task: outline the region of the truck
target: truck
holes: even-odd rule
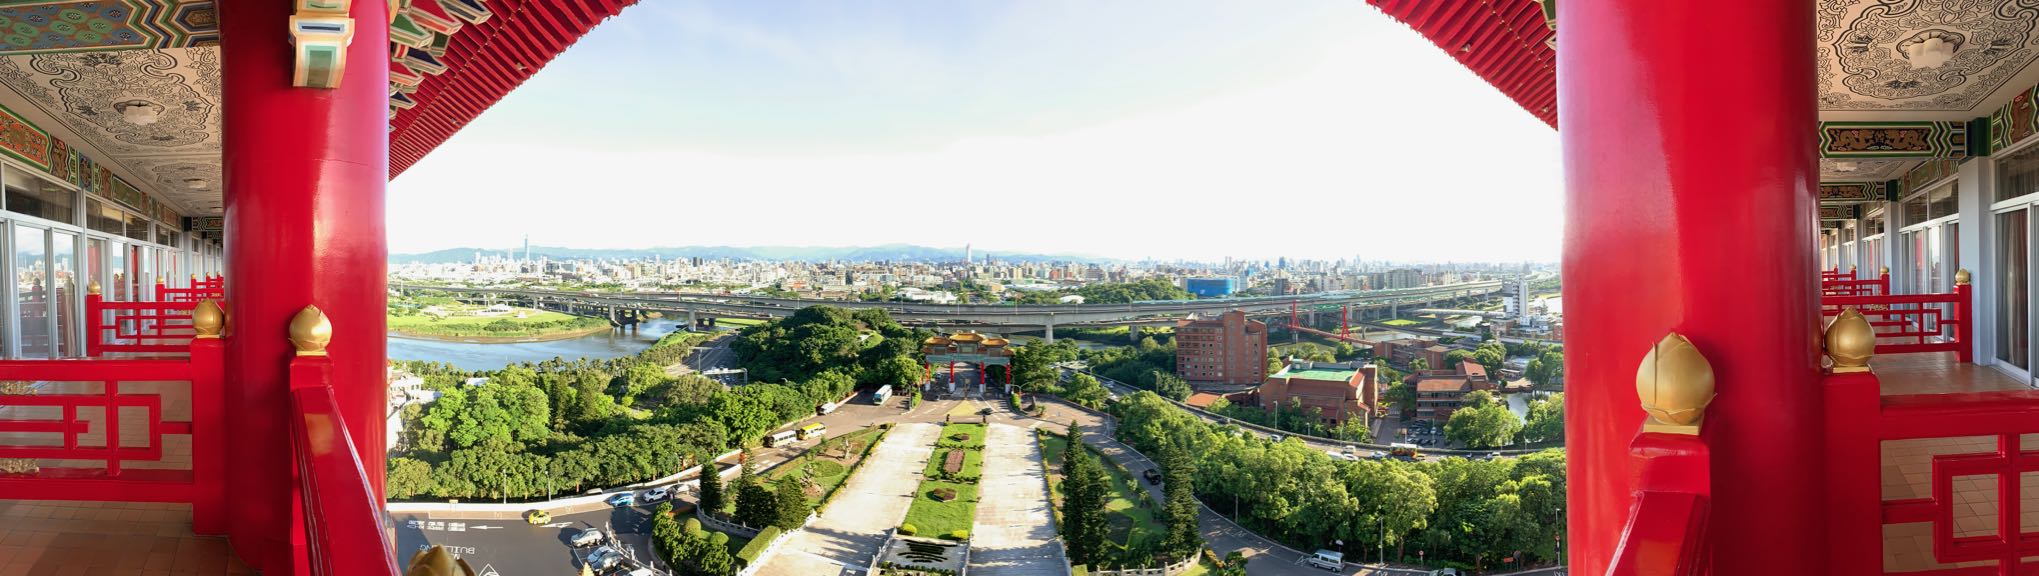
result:
[[[872,396],[873,404],[882,405],[888,400],[892,393],[892,385],[884,385],[874,392]]]

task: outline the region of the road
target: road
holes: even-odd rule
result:
[[[730,347],[735,338],[732,332],[723,332],[701,346],[694,348],[683,362],[667,367],[668,376],[677,376],[689,373],[737,367],[735,355]]]

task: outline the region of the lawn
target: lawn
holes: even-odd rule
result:
[[[1424,322],[1397,318],[1378,322],[1383,325],[1400,327],[1405,326],[1412,326],[1424,324]]]
[[[506,338],[577,335],[609,329],[608,321],[602,319],[578,317],[554,312],[524,308],[514,308],[508,313],[488,316],[476,315],[482,309],[475,307],[445,307],[451,315],[442,317],[420,313],[387,316],[387,327],[389,331],[405,335],[436,337]]]
[[[1112,541],[1121,545],[1138,540],[1163,537],[1167,528],[1156,516],[1157,510],[1152,506],[1140,506],[1142,502],[1150,502],[1143,493],[1144,489],[1124,470],[1110,463],[1107,458],[1106,467],[1114,492],[1106,505],[1108,522],[1112,529]],[[1056,434],[1041,434],[1044,461],[1048,467],[1053,498],[1059,518],[1060,504],[1063,498],[1061,466],[1063,454],[1068,448],[1067,440]]]
[[[764,324],[768,320],[737,318],[715,318],[714,321],[718,325],[742,327],[746,327]]]
[[[913,525],[916,529],[916,534],[925,537],[949,537],[954,531],[971,529],[974,522],[979,487],[973,484],[963,484],[934,481],[925,481],[920,484],[914,500],[906,515],[904,523]],[[932,496],[933,491],[943,488],[955,489],[957,494],[953,501],[937,501]]]
[[[765,485],[769,487],[782,478],[811,471],[816,489],[806,492],[810,505],[817,505],[831,492],[844,483],[854,472],[854,468],[861,463],[865,450],[852,451],[848,460],[836,458],[833,454],[824,456],[812,452],[810,448],[811,459],[804,456],[795,458],[762,473],[765,478]],[[865,446],[878,439],[883,430],[873,427],[832,438],[831,443],[838,438],[850,438]],[[729,515],[735,511],[734,478],[728,480],[722,512]]]
[[[958,446],[975,450],[980,450],[985,446],[987,430],[985,425],[973,423],[955,423],[944,426],[937,446],[947,447]],[[958,434],[966,434],[967,438],[963,440],[956,440],[951,437]]]
[[[981,473],[983,458],[983,450],[966,450],[954,448],[940,448],[934,451],[924,472],[926,478],[935,478],[940,476],[945,462],[946,454],[956,450],[962,450],[964,457],[963,465],[958,475],[966,477],[981,477]]]

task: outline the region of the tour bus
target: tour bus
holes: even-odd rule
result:
[[[1421,460],[1422,458],[1418,446],[1412,444],[1402,443],[1395,443],[1390,445],[1390,456],[1413,460]]]
[[[796,431],[788,430],[773,433],[765,438],[764,443],[766,447],[775,447],[787,445],[795,441],[798,437]]]
[[[798,429],[798,437],[803,440],[821,437],[825,435],[826,429],[826,425],[819,423],[812,423]]]
[[[872,396],[874,404],[882,405],[887,401],[892,393],[892,385],[883,385]]]

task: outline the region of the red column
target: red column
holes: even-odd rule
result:
[[[233,448],[228,487],[235,500],[227,527],[237,554],[264,574],[289,574],[290,547],[304,538],[290,530],[291,465],[286,419],[289,413],[287,369],[294,350],[286,337],[290,319],[306,305],[318,305],[330,318],[334,332],[329,349],[336,399],[379,501],[384,471],[385,343],[385,272],[384,191],[387,179],[387,3],[374,0],[354,0],[351,11],[355,30],[343,79],[336,90],[292,87],[293,54],[288,25],[293,3],[270,0],[222,0],[219,5],[224,91],[224,156],[227,274],[237,278],[228,300],[234,330],[228,345],[225,400]]]
[[[1711,450],[1713,574],[1824,574],[1815,551],[1823,545],[1820,399],[1817,394],[1818,258],[1815,246],[1816,160],[1812,10],[1801,2],[1750,3],[1728,11],[1700,3],[1573,0],[1560,4],[1558,83],[1567,193],[1564,297],[1576,307],[1567,310],[1570,561],[1575,574],[1605,573],[1629,512],[1634,487],[1626,445],[1643,419],[1634,382],[1639,362],[1653,343],[1672,330],[1686,335],[1707,356],[1715,371],[1718,396],[1708,411],[1704,438]]]

